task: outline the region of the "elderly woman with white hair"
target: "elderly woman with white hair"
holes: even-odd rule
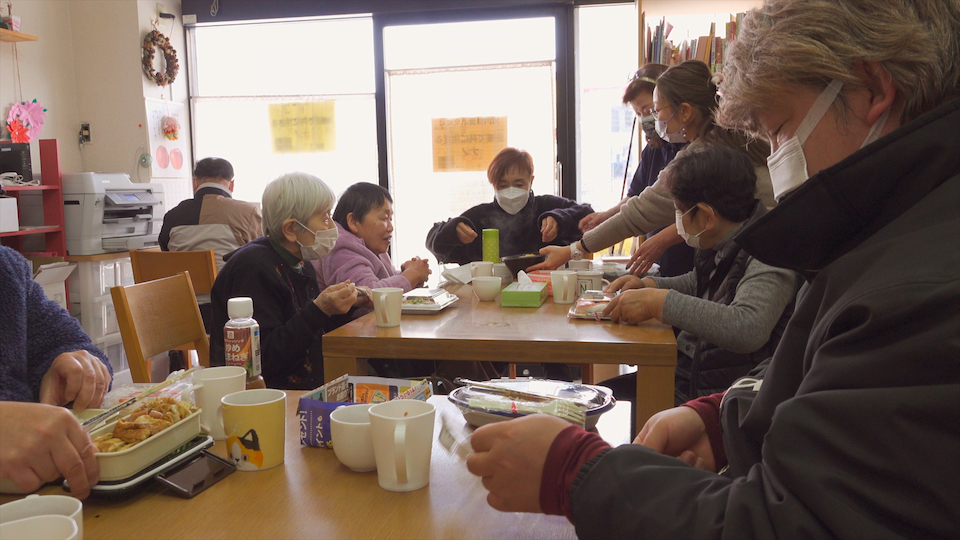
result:
[[[287,389],[311,389],[324,383],[321,344],[322,334],[350,320],[348,313],[358,299],[356,287],[348,281],[319,290],[313,266],[304,262],[320,258],[329,252],[337,241],[337,230],[330,214],[336,200],[333,191],[317,177],[303,173],[288,173],[267,184],[262,197],[263,228],[265,236],[252,241],[226,257],[226,263],[218,275],[212,291],[211,365],[225,364],[223,326],[228,321],[227,300],[236,297],[250,297],[253,301],[255,318],[260,325],[262,374],[268,387]]]

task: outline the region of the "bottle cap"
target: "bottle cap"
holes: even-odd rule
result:
[[[251,298],[247,297],[239,297],[229,299],[227,305],[228,315],[230,319],[251,318],[253,314],[253,302]]]

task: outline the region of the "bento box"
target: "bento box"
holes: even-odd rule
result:
[[[128,478],[162,458],[200,433],[200,408],[174,424],[151,436],[131,447],[115,452],[99,452],[95,454],[100,468],[99,480],[106,481],[122,480]],[[90,433],[92,439],[104,434],[112,432],[117,422],[112,422]]]

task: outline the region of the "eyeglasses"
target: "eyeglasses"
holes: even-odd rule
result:
[[[643,70],[639,70],[628,76],[628,82],[632,82],[638,80],[650,83],[656,85],[656,80],[650,77],[642,75]]]
[[[666,109],[672,107],[668,104],[663,106],[658,109],[652,109],[651,108],[650,113],[655,115],[659,115],[660,112]]]

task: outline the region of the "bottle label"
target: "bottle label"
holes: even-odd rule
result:
[[[224,345],[226,365],[244,367],[249,377],[259,376],[261,372],[260,351],[260,334],[258,326],[239,328],[224,328]]]

